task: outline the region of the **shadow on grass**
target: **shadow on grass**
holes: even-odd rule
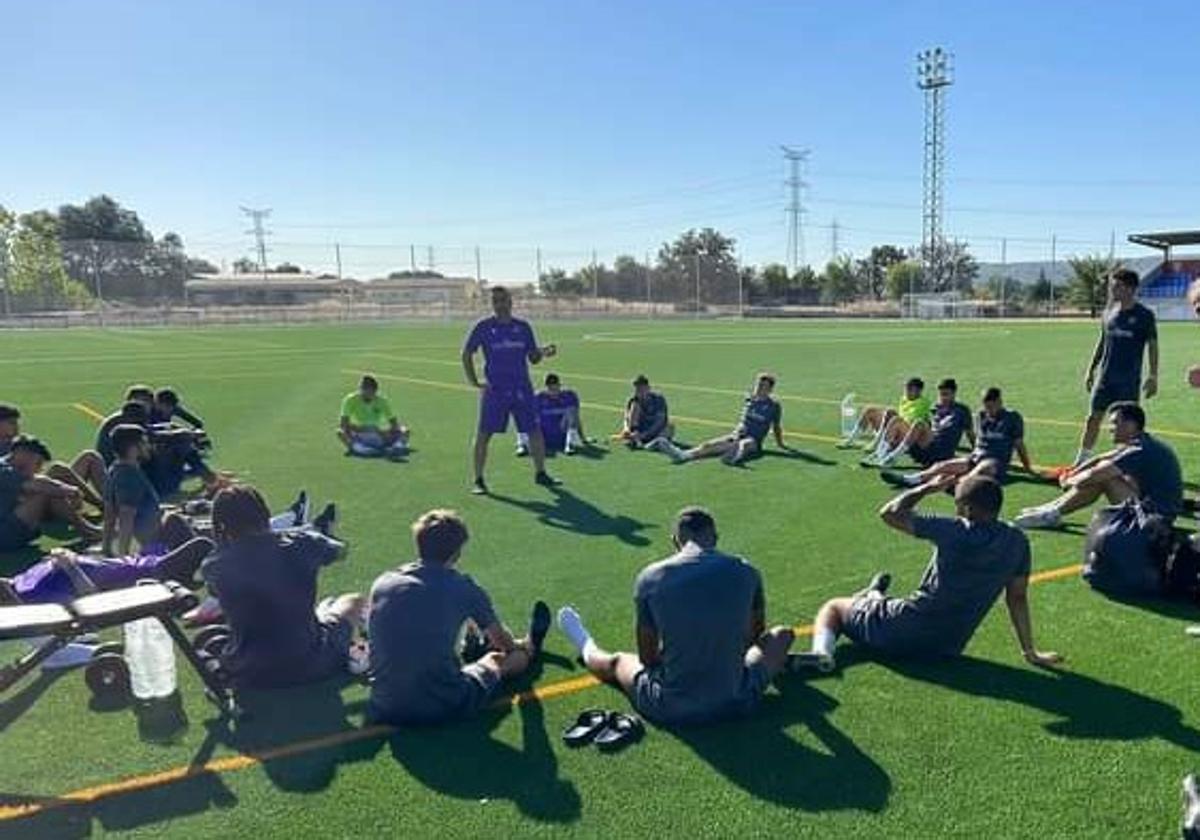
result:
[[[521,719],[523,743],[521,750],[497,740],[490,733],[510,713],[510,709],[492,709],[475,719],[442,727],[404,728],[390,738],[392,757],[417,781],[438,793],[458,799],[478,801],[494,799],[511,801],[525,817],[548,823],[571,823],[580,818],[582,802],[575,785],[558,775],[558,763],[545,728],[544,711],[540,703],[528,702],[516,708]]]
[[[811,464],[823,466],[838,466],[840,462],[819,456],[810,452],[794,448],[784,451],[773,449],[763,450],[758,457],[763,458],[774,458],[800,461]]]
[[[554,498],[552,502],[518,499],[493,492],[489,494],[488,498],[525,510],[535,515],[540,523],[549,527],[589,536],[613,536],[629,545],[646,547],[651,541],[639,532],[651,526],[646,523],[624,515],[613,516],[562,487],[548,488]]]
[[[1157,699],[1065,669],[1055,671],[1005,665],[968,656],[954,657],[930,661],[875,658],[861,646],[838,652],[843,667],[869,660],[908,678],[937,685],[966,694],[1017,703],[1052,714],[1059,719],[1046,725],[1047,730],[1062,737],[1103,740],[1141,740],[1157,737],[1191,751],[1200,751],[1200,732],[1185,725],[1179,709]]]
[[[1122,605],[1150,612],[1163,617],[1190,622],[1200,621],[1200,605],[1186,601],[1161,598],[1134,598],[1106,593],[1097,590],[1095,594]]]
[[[0,733],[2,733],[29,710],[54,682],[67,673],[65,670],[47,671],[38,669],[36,678],[25,677],[25,685],[0,702]]]
[[[765,696],[759,709],[750,717],[699,728],[676,728],[668,730],[728,780],[757,798],[789,808],[811,811],[860,810],[877,813],[886,807],[892,784],[885,770],[825,718],[838,705],[831,697],[795,678],[778,679],[780,693]],[[803,724],[825,749],[818,751],[795,740],[785,729],[796,724]]]

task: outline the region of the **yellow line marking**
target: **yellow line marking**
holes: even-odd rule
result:
[[[102,413],[85,403],[79,402],[71,403],[71,407],[97,421],[102,421],[106,419]]]
[[[394,734],[398,728],[385,725],[374,725],[281,745],[263,750],[214,759],[203,764],[182,766],[83,788],[55,797],[42,798],[38,801],[0,806],[0,822],[30,817],[50,809],[92,803],[109,798],[167,785],[206,774],[221,774],[251,768],[267,762],[318,750],[332,748]],[[598,678],[588,674],[554,682],[498,700],[495,705],[512,707],[574,694],[602,684]],[[1043,571],[1030,576],[1030,583],[1039,583],[1074,576],[1082,567],[1078,563],[1067,566]],[[812,625],[797,625],[793,629],[798,636],[810,636],[813,630]]]

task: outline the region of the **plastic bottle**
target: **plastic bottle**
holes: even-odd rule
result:
[[[147,618],[127,623],[125,627],[125,655],[130,671],[132,693],[137,700],[149,700],[167,697],[174,693],[176,686],[175,653],[170,635],[156,618]]]

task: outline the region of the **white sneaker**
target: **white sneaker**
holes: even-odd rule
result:
[[[835,666],[834,656],[813,652],[800,652],[787,655],[786,670],[792,674],[806,670],[816,670],[822,673],[831,673]]]
[[[515,450],[516,457],[524,457],[528,456],[529,452],[528,448],[523,445],[518,445]]]
[[[1061,522],[1061,515],[1057,509],[1052,507],[1042,507],[1038,508],[1029,508],[1024,510],[1013,520],[1012,525],[1022,529],[1048,529],[1057,527]]]
[[[208,596],[195,608],[185,613],[182,618],[185,625],[189,627],[201,626],[219,623],[224,617],[223,611],[217,598],[213,596]]]
[[[578,650],[582,650],[589,636],[583,625],[580,614],[574,606],[567,605],[560,608],[557,614],[556,622],[560,630]]]
[[[64,670],[85,665],[91,661],[96,646],[72,642],[66,645],[44,660],[41,665],[42,669],[47,671]]]

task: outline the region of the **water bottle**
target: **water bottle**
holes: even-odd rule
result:
[[[125,627],[125,656],[129,666],[132,692],[136,700],[152,700],[170,696],[176,689],[175,653],[170,635],[156,618],[146,618],[127,623]]]

